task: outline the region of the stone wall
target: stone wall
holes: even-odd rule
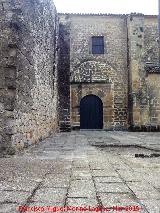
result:
[[[80,101],[85,95],[94,94],[102,99],[104,108],[104,129],[120,129],[127,128],[127,108],[128,86],[127,53],[127,35],[126,18],[125,16],[111,15],[78,15],[70,14],[65,17],[70,20],[70,69],[71,75],[70,79],[71,85],[71,120],[72,126],[79,126],[80,122]],[[93,55],[90,50],[91,46],[91,36],[104,36],[105,44],[105,51],[104,55]],[[64,19],[65,15],[61,15]]]
[[[128,34],[129,46],[130,76],[130,83],[131,97],[130,101],[132,102],[131,118],[132,118],[131,124],[131,128],[135,130],[148,130],[146,131],[155,130],[160,130],[160,120],[160,73],[149,73],[147,67],[148,65],[153,64],[153,67],[158,61],[158,25],[157,16],[131,15],[128,18]]]
[[[61,16],[59,19],[59,30],[58,49],[58,89],[59,103],[58,107],[59,121],[59,126],[61,131],[70,131],[70,83],[70,21],[67,16]]]
[[[0,4],[1,14],[0,24],[3,31],[0,36],[1,44],[0,51],[1,51],[0,74],[2,76],[2,80],[0,80],[0,93],[1,127],[0,132],[1,145],[1,149],[7,150],[7,147],[12,147],[13,152],[15,147],[20,149],[34,143],[43,138],[47,137],[51,132],[57,128],[57,75],[56,52],[57,20],[56,10],[52,1],[50,0],[5,0]]]
[[[1,31],[0,36],[0,151],[5,151],[7,148],[8,152],[13,153],[15,151],[11,148],[11,131],[8,132],[7,124],[11,122],[13,122],[14,118],[13,109],[14,111],[15,91],[15,87],[16,69],[15,56],[16,58],[15,41],[15,36],[10,26],[12,18],[12,13],[10,5],[11,4],[7,1],[1,1],[0,4],[0,27]]]

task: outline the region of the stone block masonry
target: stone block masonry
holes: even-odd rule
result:
[[[60,14],[61,22],[65,25],[67,19],[70,24],[70,67],[71,99],[71,124],[73,128],[78,128],[80,125],[80,103],[83,97],[93,94],[99,97],[103,103],[103,125],[104,129],[127,129],[127,107],[128,81],[127,58],[127,27],[126,16],[113,15],[91,15],[69,14]],[[91,49],[91,40],[92,36],[104,36],[104,54],[92,54]]]
[[[158,60],[158,26],[157,17],[155,16],[133,15],[133,14],[128,17],[128,28],[129,62],[129,69],[130,83],[129,87],[131,92],[132,110],[131,129],[142,131],[160,131],[160,73],[148,73],[146,64],[157,64]]]
[[[58,45],[59,49],[58,54],[58,91],[59,103],[58,107],[59,121],[59,126],[61,131],[70,131],[70,21],[67,16],[65,19],[63,19],[63,22],[60,18],[59,22],[59,32]]]
[[[55,6],[51,0],[5,0],[0,2],[0,26],[1,30],[0,37],[0,101],[0,151],[7,153],[14,153],[16,149],[21,149],[46,137],[57,128],[57,104],[58,100],[57,81],[57,61],[56,51],[57,29],[57,16]]]
[[[70,110],[71,116],[71,126],[74,128],[79,128],[81,119],[81,100],[86,97],[92,95],[99,97],[103,104],[103,128],[109,130],[113,129],[118,130],[130,129],[143,131],[160,130],[160,74],[158,71],[154,72],[147,72],[147,64],[157,64],[158,60],[158,25],[157,16],[138,14],[133,13],[129,15],[99,14],[59,14],[61,23],[68,31],[70,42],[70,62],[67,63],[70,65],[70,100],[71,106]],[[103,37],[104,41],[104,52],[101,54],[92,53],[92,37]],[[63,74],[67,75],[68,71],[65,68]]]

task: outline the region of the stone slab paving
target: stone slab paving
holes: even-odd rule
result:
[[[70,133],[59,133],[21,152],[14,156],[6,156],[6,158],[0,158],[0,213],[31,212],[88,212],[129,212],[152,213],[160,213],[160,157],[136,157],[135,154],[142,154],[145,156],[149,156],[154,153],[159,153],[160,141],[160,133],[111,132],[99,131],[74,131]]]

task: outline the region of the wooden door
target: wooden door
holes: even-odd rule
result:
[[[80,128],[83,129],[102,129],[103,127],[103,104],[100,98],[94,95],[90,95],[83,97],[80,103]]]

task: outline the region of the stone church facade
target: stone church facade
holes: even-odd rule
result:
[[[59,131],[68,131],[81,128],[113,130],[160,131],[160,76],[159,69],[154,65],[158,63],[158,27],[157,16],[145,16],[141,14],[120,15],[100,14],[58,14],[52,0],[3,0],[0,4],[0,95],[0,152],[10,153],[14,153],[16,149],[21,149],[47,137],[54,132]]]
[[[80,127],[81,115],[81,101],[85,96],[94,95],[101,99],[103,106],[103,129],[110,130],[121,130],[125,129],[150,131],[153,130],[159,130],[160,126],[160,74],[154,65],[158,63],[158,25],[157,16],[138,14],[122,15],[88,14],[60,14],[60,23],[64,23],[68,28],[68,34],[70,38],[70,109],[71,127]],[[102,52],[97,54],[93,52],[95,38],[103,39]]]

